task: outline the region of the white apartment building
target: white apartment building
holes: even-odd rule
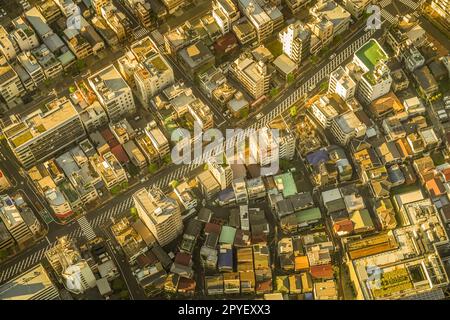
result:
[[[330,103],[330,99],[326,96],[321,96],[320,99],[316,101],[311,105],[311,109],[312,113],[316,119],[322,127],[327,128],[331,126],[333,118],[334,119],[337,115],[338,117],[338,113],[336,110]]]
[[[277,27],[282,25],[283,21],[283,16],[279,10],[275,7],[270,6],[268,3],[260,0],[239,0],[238,5],[240,10],[247,18],[252,24],[255,27],[258,39],[260,43],[269,37]]]
[[[25,93],[25,89],[21,81],[16,72],[7,61],[5,57],[0,57],[0,95],[5,101],[8,106],[12,105],[16,100],[20,102],[19,98]]]
[[[232,0],[214,0],[212,4],[213,8],[212,11],[212,15],[215,21],[219,27],[223,35],[224,34],[230,32],[232,24],[237,21],[240,17],[240,12]]]
[[[3,133],[11,149],[21,164],[25,167],[29,167],[37,161],[42,161],[49,158],[59,151],[75,141],[80,141],[86,134],[81,120],[77,111],[71,102],[65,98],[60,98],[49,103],[43,106],[39,109],[24,116],[20,119],[13,115],[11,119],[13,123],[3,129]]]
[[[28,227],[21,215],[13,200],[7,195],[0,196],[0,217],[9,232],[17,243],[21,244],[33,237],[33,235],[31,231]]]
[[[44,73],[46,79],[50,79],[55,77],[61,73],[63,69],[61,62],[60,62],[48,48],[45,44],[43,44],[32,51],[33,56],[35,57],[42,69]]]
[[[88,78],[88,81],[98,98],[100,102],[105,109],[111,122],[117,121],[126,116],[135,113],[136,108],[130,87],[128,85],[117,70],[114,65],[110,65]]]
[[[309,55],[311,38],[311,31],[300,21],[291,24],[279,32],[278,38],[282,45],[283,51],[291,60],[299,64]]]
[[[268,68],[266,64],[262,61],[256,62],[252,56],[243,54],[233,62],[230,67],[231,68],[231,72],[234,76],[244,87],[251,96],[255,99],[257,99],[269,92],[270,73],[268,72]]]
[[[152,144],[155,149],[159,154],[160,157],[162,158],[169,154],[170,152],[170,147],[169,142],[165,136],[162,132],[156,125],[155,123],[151,123],[147,125],[145,129],[145,133],[150,140]]]
[[[31,78],[33,82],[36,87],[40,84],[46,79],[44,71],[40,64],[38,62],[36,58],[32,55],[30,51],[26,51],[28,52],[23,52],[19,54],[17,58],[21,65],[25,70]]]
[[[219,184],[221,188],[221,190],[223,190],[230,186],[232,182],[233,178],[233,172],[230,165],[225,163],[217,163],[217,162],[214,158],[212,158],[207,161],[208,169],[217,181]]]
[[[16,57],[17,53],[16,48],[17,44],[14,43],[14,40],[10,34],[6,32],[5,28],[2,26],[0,26],[0,51],[3,55],[9,62],[13,61]]]
[[[14,39],[21,51],[28,51],[33,49],[39,46],[39,42],[35,32],[21,17],[14,19],[13,24],[16,27],[12,34],[13,39]]]
[[[57,187],[55,188],[47,189],[44,193],[47,201],[54,213],[59,219],[63,219],[68,217],[74,212],[69,202],[65,197],[61,191]]]
[[[337,69],[330,74],[328,93],[335,93],[339,95],[343,100],[347,101],[355,96],[356,89],[356,85],[355,81],[354,81],[343,67],[339,66]]]
[[[357,94],[361,101],[366,104],[370,104],[374,100],[388,93],[390,89],[393,80],[392,79],[389,69],[385,63],[389,59],[387,54],[375,39],[371,39],[359,49],[355,52],[353,62],[362,69],[363,73],[358,87]]]
[[[177,201],[165,195],[160,189],[154,188],[147,190],[143,188],[134,193],[133,196],[134,204],[140,218],[151,232],[161,246],[165,246],[177,238],[183,231],[183,224],[181,216],[181,211]]]
[[[332,120],[331,131],[334,136],[342,145],[346,145],[352,138],[356,138],[363,137],[366,133],[366,127],[357,117],[352,111],[347,111],[347,112],[336,117]]]
[[[162,90],[174,82],[174,74],[170,65],[167,61],[158,51],[154,46],[149,37],[147,37],[131,45],[131,52],[133,53],[138,64],[133,73],[134,80],[133,82],[136,86],[137,95],[139,99],[144,106],[148,105],[150,99]],[[133,69],[133,59],[131,59],[129,69]]]
[[[74,2],[73,0],[53,0],[56,5],[58,6],[65,17],[69,17],[73,15],[79,14],[81,12],[79,8]]]
[[[333,0],[320,0],[310,9],[310,13],[313,18],[313,22],[309,24],[311,30],[314,35],[311,42],[311,53],[315,53],[321,50],[322,48],[330,43],[334,37],[348,30],[351,20],[351,15]]]
[[[107,152],[100,156],[96,154],[90,158],[91,164],[100,176],[104,183],[107,189],[110,190],[119,185],[123,183],[128,181],[125,169],[121,165],[112,152]]]

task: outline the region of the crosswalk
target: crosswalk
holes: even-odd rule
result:
[[[77,221],[81,228],[83,234],[88,241],[92,240],[96,238],[96,234],[91,225],[86,218],[86,216],[82,216],[81,218],[77,219]]]
[[[150,33],[146,28],[140,27],[136,30],[133,30],[133,35],[134,39],[138,40],[145,37],[146,36],[150,34]]]
[[[381,16],[387,21],[391,24],[397,24],[399,20],[390,13],[386,10],[385,9],[381,9]]]
[[[419,4],[420,0],[400,0],[402,3],[414,10],[415,10],[419,7],[420,3]]]
[[[381,0],[383,1],[379,2],[379,6],[382,8],[384,8],[390,4],[391,4],[392,0]]]
[[[33,266],[39,263],[44,257],[46,251],[53,247],[57,243],[55,242],[44,247],[34,253],[27,256],[22,260],[15,264],[1,271],[0,272],[0,284],[9,279],[27,270]]]

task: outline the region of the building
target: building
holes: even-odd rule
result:
[[[20,17],[16,18],[13,22],[15,29],[12,33],[13,38],[22,52],[29,51],[39,46],[39,41],[36,34],[34,30],[35,30],[42,40],[47,36],[54,32],[49,28],[44,19],[35,7],[25,13],[25,17],[32,26],[32,28]]]
[[[363,72],[357,92],[358,97],[360,98],[362,102],[368,105],[374,100],[388,93],[390,89],[393,80],[390,74],[390,70],[385,63],[388,58],[387,54],[375,39],[371,39],[355,52],[353,62],[363,70]]]
[[[213,173],[210,171],[203,171],[197,176],[197,180],[199,184],[201,190],[207,201],[212,200],[221,189],[221,185],[219,183],[214,177]]]
[[[128,181],[125,169],[121,165],[113,153],[109,152],[99,155],[95,154],[95,155],[89,158],[91,164],[94,169],[99,175],[103,181],[105,185],[108,190],[112,190],[115,188],[120,188],[121,184]]]
[[[25,222],[18,208],[12,199],[8,195],[0,196],[0,217],[9,232],[16,242],[20,245],[24,243],[28,240],[32,239],[33,234]]]
[[[43,44],[32,51],[33,56],[34,56],[41,67],[46,79],[50,79],[55,77],[61,73],[63,69],[62,64],[48,48],[45,44]]]
[[[187,1],[185,0],[161,0],[164,5],[166,8],[169,14],[173,14],[180,8],[184,7],[187,3]]]
[[[366,125],[360,121],[353,111],[347,111],[347,112],[336,117],[332,120],[331,131],[337,141],[343,145],[347,145],[352,138],[360,138],[366,135]]]
[[[347,31],[350,25],[351,17],[350,13],[348,12],[333,0],[319,0],[310,10],[310,14],[312,17],[312,21],[309,26],[313,34],[311,41],[311,53],[316,53],[329,44],[330,44],[333,38]]]
[[[83,293],[87,290],[96,286],[96,279],[91,268],[86,260],[83,259],[78,249],[73,242],[66,237],[62,237],[57,240],[57,244],[45,252],[45,256],[55,272],[57,276],[62,282],[65,288],[70,292],[75,294],[79,294]]]
[[[311,32],[300,20],[294,23],[289,25],[281,31],[279,32],[278,37],[283,47],[283,52],[293,61],[298,64],[305,60],[309,55],[310,51]]]
[[[232,24],[238,20],[240,16],[240,12],[235,4],[232,0],[214,0],[212,4],[212,15],[215,21],[221,30],[222,34],[225,34],[231,31]]]
[[[6,59],[9,62],[13,62],[17,55],[16,46],[17,46],[14,39],[5,29],[3,26],[0,26],[0,51]]]
[[[251,96],[255,99],[257,99],[265,95],[269,92],[269,88],[270,80],[271,76],[268,70],[268,66],[262,61],[256,61],[249,55],[243,54],[233,62],[230,67],[233,75],[243,86]]]
[[[231,185],[233,178],[233,172],[231,168],[231,166],[226,163],[221,163],[223,164],[218,163],[212,158],[207,161],[208,169],[220,185],[221,190],[223,190],[227,188]]]
[[[165,58],[160,54],[149,37],[146,37],[132,44],[130,50],[134,57],[130,59],[128,57],[125,67],[129,68],[134,76],[133,82],[136,86],[137,94],[142,104],[145,106],[149,103],[152,97],[174,82],[174,76],[172,68]]]
[[[427,65],[417,69],[413,72],[413,76],[417,83],[422,94],[426,96],[427,98],[431,98],[434,95],[439,91],[439,86],[437,82],[434,78],[429,69]]]
[[[287,6],[291,12],[294,15],[298,13],[307,5],[312,1],[309,0],[285,0],[284,2]]]
[[[329,82],[328,93],[336,93],[345,101],[349,100],[355,96],[356,88],[356,84],[354,80],[350,76],[346,70],[343,67],[339,66],[336,70],[331,73]]]
[[[232,29],[241,45],[245,45],[247,44],[252,43],[257,40],[257,35],[255,27],[245,18],[233,24]]]
[[[136,108],[130,87],[128,85],[117,70],[114,65],[110,65],[88,78],[88,81],[98,98],[100,102],[105,109],[111,122],[117,121],[128,115],[135,113]]]
[[[17,59],[25,71],[27,72],[31,79],[35,87],[39,86],[46,79],[45,76],[43,69],[39,64],[37,60],[31,53],[32,52],[26,51],[28,52],[23,52],[18,55]]]
[[[47,272],[44,268],[42,264],[38,264],[15,278],[0,286],[0,300],[59,300],[60,298],[58,290],[51,280]]]
[[[359,18],[360,18],[365,11],[370,2],[372,1],[368,0],[344,0],[343,4],[344,4],[345,9],[354,17],[358,19]]]
[[[267,2],[259,0],[238,0],[238,6],[241,12],[244,14],[254,27],[256,31],[258,40],[260,43],[269,37],[277,27],[281,27],[283,20],[283,16],[277,8],[272,6]]]
[[[173,199],[166,196],[161,190],[154,188],[147,190],[143,188],[133,194],[133,200],[139,216],[144,223],[151,232],[161,246],[165,246],[177,238],[183,232],[183,223],[181,217],[181,211],[178,203]]]
[[[24,116],[20,119],[13,115],[12,124],[4,128],[3,132],[13,153],[22,165],[27,168],[36,162],[45,160],[52,156],[62,149],[74,142],[82,140],[86,134],[81,120],[78,113],[72,103],[66,98],[61,98],[48,103],[37,110],[29,114]]]
[[[154,148],[158,153],[161,159],[168,155],[170,152],[170,147],[169,142],[165,136],[162,132],[156,125],[156,123],[152,122],[150,122],[145,128],[145,133],[150,140]]]
[[[192,78],[200,71],[204,71],[211,67],[215,65],[215,56],[211,52],[207,46],[201,41],[197,41],[197,42],[179,50],[177,53],[178,60],[185,71]]]
[[[16,102],[20,102],[20,97],[25,94],[25,89],[17,73],[6,60],[4,57],[0,57],[0,94],[1,98],[5,101],[8,106],[13,106]]]
[[[449,26],[450,24],[450,2],[447,0],[435,0],[431,1],[431,7],[442,19],[444,23],[444,25]]]

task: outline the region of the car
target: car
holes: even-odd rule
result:
[[[263,113],[258,113],[256,116],[256,120],[258,120],[262,118],[264,116]]]
[[[137,116],[133,119],[136,121],[140,120],[140,116]]]
[[[331,60],[332,60],[336,57],[336,53],[334,53],[328,58]]]
[[[308,92],[310,92],[315,89],[315,85],[310,85],[308,89]]]

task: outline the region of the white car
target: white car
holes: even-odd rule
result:
[[[264,116],[263,113],[258,113],[256,116],[256,120],[258,120],[262,118]]]
[[[336,53],[333,53],[329,58],[329,60],[333,60],[336,56]]]

